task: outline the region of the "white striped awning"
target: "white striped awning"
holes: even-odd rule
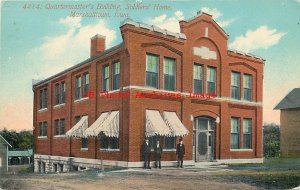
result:
[[[99,133],[102,132],[108,137],[119,137],[119,111],[112,111],[109,115],[101,125],[97,131],[98,132],[99,130]]]
[[[108,118],[109,114],[109,112],[106,112],[102,113],[94,123],[89,127],[85,130],[84,135],[85,137],[94,136],[98,136],[98,135],[101,131],[101,126],[104,121]]]
[[[153,110],[146,110],[146,128],[145,135],[146,137],[150,137],[158,135],[163,136],[168,136],[170,135],[170,131],[168,127],[167,127],[160,114],[159,111]]]
[[[164,112],[163,114],[165,122],[169,128],[170,130],[170,136],[186,136],[189,132],[186,127],[185,127],[177,116],[175,112]]]
[[[88,116],[83,116],[70,130],[66,132],[65,136],[70,138],[73,137],[82,138],[84,136],[84,132],[88,127]]]

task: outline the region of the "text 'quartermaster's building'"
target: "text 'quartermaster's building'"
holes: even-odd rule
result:
[[[181,33],[174,33],[157,27],[135,22],[131,20],[125,20],[120,27],[123,42],[109,49],[105,49],[105,36],[97,35],[91,38],[91,47],[90,58],[76,65],[33,85],[34,97],[34,113],[33,117],[34,131],[34,155],[36,172],[48,172],[78,170],[85,168],[100,168],[101,164],[126,167],[143,167],[141,148],[146,136],[153,147],[158,139],[163,147],[162,166],[170,166],[175,165],[177,159],[175,149],[178,139],[182,137],[186,148],[185,165],[192,165],[202,161],[232,162],[262,162],[262,118],[263,74],[264,59],[253,55],[236,51],[228,50],[228,36],[220,26],[207,13],[199,13],[196,17],[187,21],[179,21]]]

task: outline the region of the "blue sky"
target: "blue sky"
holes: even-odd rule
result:
[[[273,107],[291,90],[296,87],[300,87],[300,52],[299,48],[300,40],[300,0],[270,0],[262,1],[228,0],[205,0],[149,1],[143,0],[141,5],[152,5],[156,4],[170,6],[170,10],[124,10],[127,4],[135,4],[134,0],[122,1],[73,1],[1,1],[1,42],[0,75],[1,94],[0,99],[0,129],[5,127],[9,129],[32,129],[32,109],[33,105],[32,80],[45,78],[65,69],[89,57],[89,38],[98,33],[107,36],[107,48],[122,42],[119,30],[120,22],[126,18],[113,17],[115,10],[95,10],[98,3],[103,5],[110,4],[116,5],[120,4],[124,9],[118,12],[126,13],[134,20],[154,25],[177,32],[179,31],[178,20],[192,18],[200,10],[210,13],[229,35],[228,43],[230,48],[249,52],[262,57],[266,60],[264,78],[264,122],[272,122],[279,123],[279,111],[273,111]],[[73,18],[69,17],[71,10],[46,9],[47,4],[56,5],[60,4],[73,5],[78,4],[93,5],[95,9],[85,10],[78,10],[78,12],[108,12],[112,17],[106,18],[81,17]],[[35,9],[29,9],[29,5],[34,5]],[[26,4],[28,9],[23,9]],[[41,9],[37,9],[38,4]]]

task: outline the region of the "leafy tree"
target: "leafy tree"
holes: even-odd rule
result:
[[[265,124],[263,127],[263,131],[264,137],[263,135],[264,144],[263,142],[264,150],[264,157],[268,158],[275,157],[279,157],[280,151],[280,126],[273,123],[270,124]]]
[[[28,130],[26,132],[25,130],[20,132],[19,133],[14,130],[12,130],[8,131],[5,127],[0,133],[8,142],[9,143],[12,145],[12,149],[18,149],[22,150],[29,149],[33,148],[33,132]]]

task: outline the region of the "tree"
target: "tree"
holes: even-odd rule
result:
[[[265,124],[263,127],[263,131],[264,137],[263,135],[264,144],[263,142],[264,148],[264,157],[268,158],[275,157],[279,157],[280,151],[280,126],[273,123],[270,124]]]
[[[22,150],[31,149],[33,148],[33,132],[28,130],[26,132],[25,130],[20,132],[19,133],[14,130],[12,130],[8,131],[5,127],[0,133],[7,141],[7,142],[11,144],[13,149],[18,149]]]

